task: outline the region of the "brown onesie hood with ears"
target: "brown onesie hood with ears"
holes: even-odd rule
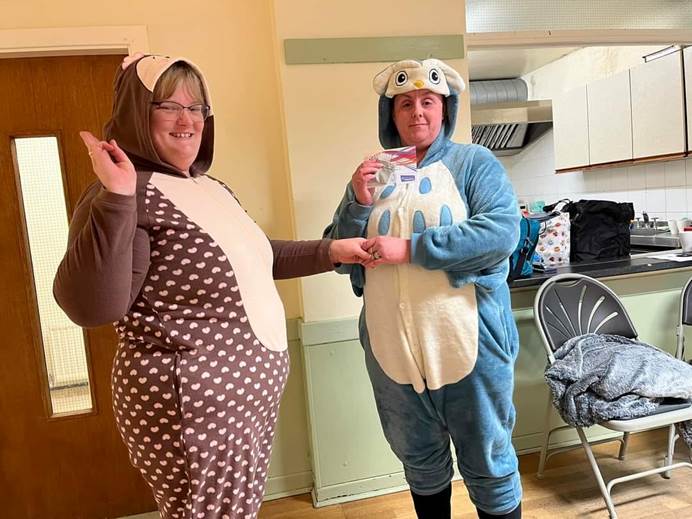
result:
[[[163,73],[176,62],[184,62],[190,65],[201,78],[206,105],[212,106],[210,95],[205,79],[198,67],[185,58],[149,55],[131,64],[124,70],[119,66],[114,81],[114,95],[112,115],[104,128],[104,136],[106,140],[115,139],[120,147],[124,150],[138,171],[152,171],[183,176],[183,171],[163,161],[156,153],[150,133],[150,104],[153,100],[153,94],[156,83]],[[203,174],[210,168],[213,159],[214,123],[213,110],[205,121],[199,153],[190,168],[190,175],[195,176]]]

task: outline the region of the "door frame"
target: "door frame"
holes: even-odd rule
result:
[[[102,26],[13,29],[0,30],[0,58],[13,58],[76,55],[110,54],[126,51],[128,55],[140,51],[146,54],[149,50],[147,27],[143,25],[130,25],[126,26]]]

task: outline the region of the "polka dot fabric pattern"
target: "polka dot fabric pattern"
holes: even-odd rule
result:
[[[570,222],[569,213],[564,212],[560,212],[556,217],[546,222],[543,227],[539,236],[536,249],[536,253],[545,266],[550,267],[557,267],[569,264],[570,254]]]
[[[149,183],[142,201],[150,223],[151,263],[141,291],[127,315],[115,324],[120,342],[112,373],[113,405],[119,431],[128,449],[131,462],[139,469],[154,493],[163,519],[203,519],[256,518],[264,494],[271,448],[280,401],[290,369],[287,351],[271,351],[263,346],[253,332],[243,306],[243,300],[231,265],[223,251],[208,233],[193,222],[156,188]]]

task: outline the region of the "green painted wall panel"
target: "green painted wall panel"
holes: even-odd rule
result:
[[[306,373],[309,378],[308,391],[308,401],[312,431],[312,449],[317,489],[362,479],[374,478],[401,471],[401,466],[390,450],[381,430],[370,383],[366,371],[362,347],[357,341],[347,341],[305,348],[305,359]]]
[[[299,327],[301,340],[304,347],[311,347],[315,345],[326,344],[355,340],[358,341],[358,319],[352,318],[347,319],[330,320],[315,322],[305,322]]]
[[[390,37],[319,38],[309,39],[284,39],[285,60],[287,65],[312,64],[395,62],[404,59],[424,59],[432,57],[440,59],[464,59],[463,35],[459,34],[445,35]]]
[[[310,458],[309,438],[305,398],[303,387],[304,374],[300,343],[298,336],[297,320],[291,320],[286,323],[289,341],[290,373],[281,405],[272,453],[267,486],[267,498],[272,498],[307,490],[312,487],[312,468]]]

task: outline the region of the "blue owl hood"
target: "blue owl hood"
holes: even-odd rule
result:
[[[465,83],[456,70],[440,60],[432,58],[421,61],[413,60],[403,60],[392,64],[376,75],[373,81],[373,87],[376,93],[380,95],[379,104],[379,141],[385,149],[402,147],[401,141],[393,119],[394,97],[399,94],[421,89],[426,89],[444,96],[446,107],[442,130],[437,140],[451,138],[455,128],[459,102],[459,95],[465,88]]]

